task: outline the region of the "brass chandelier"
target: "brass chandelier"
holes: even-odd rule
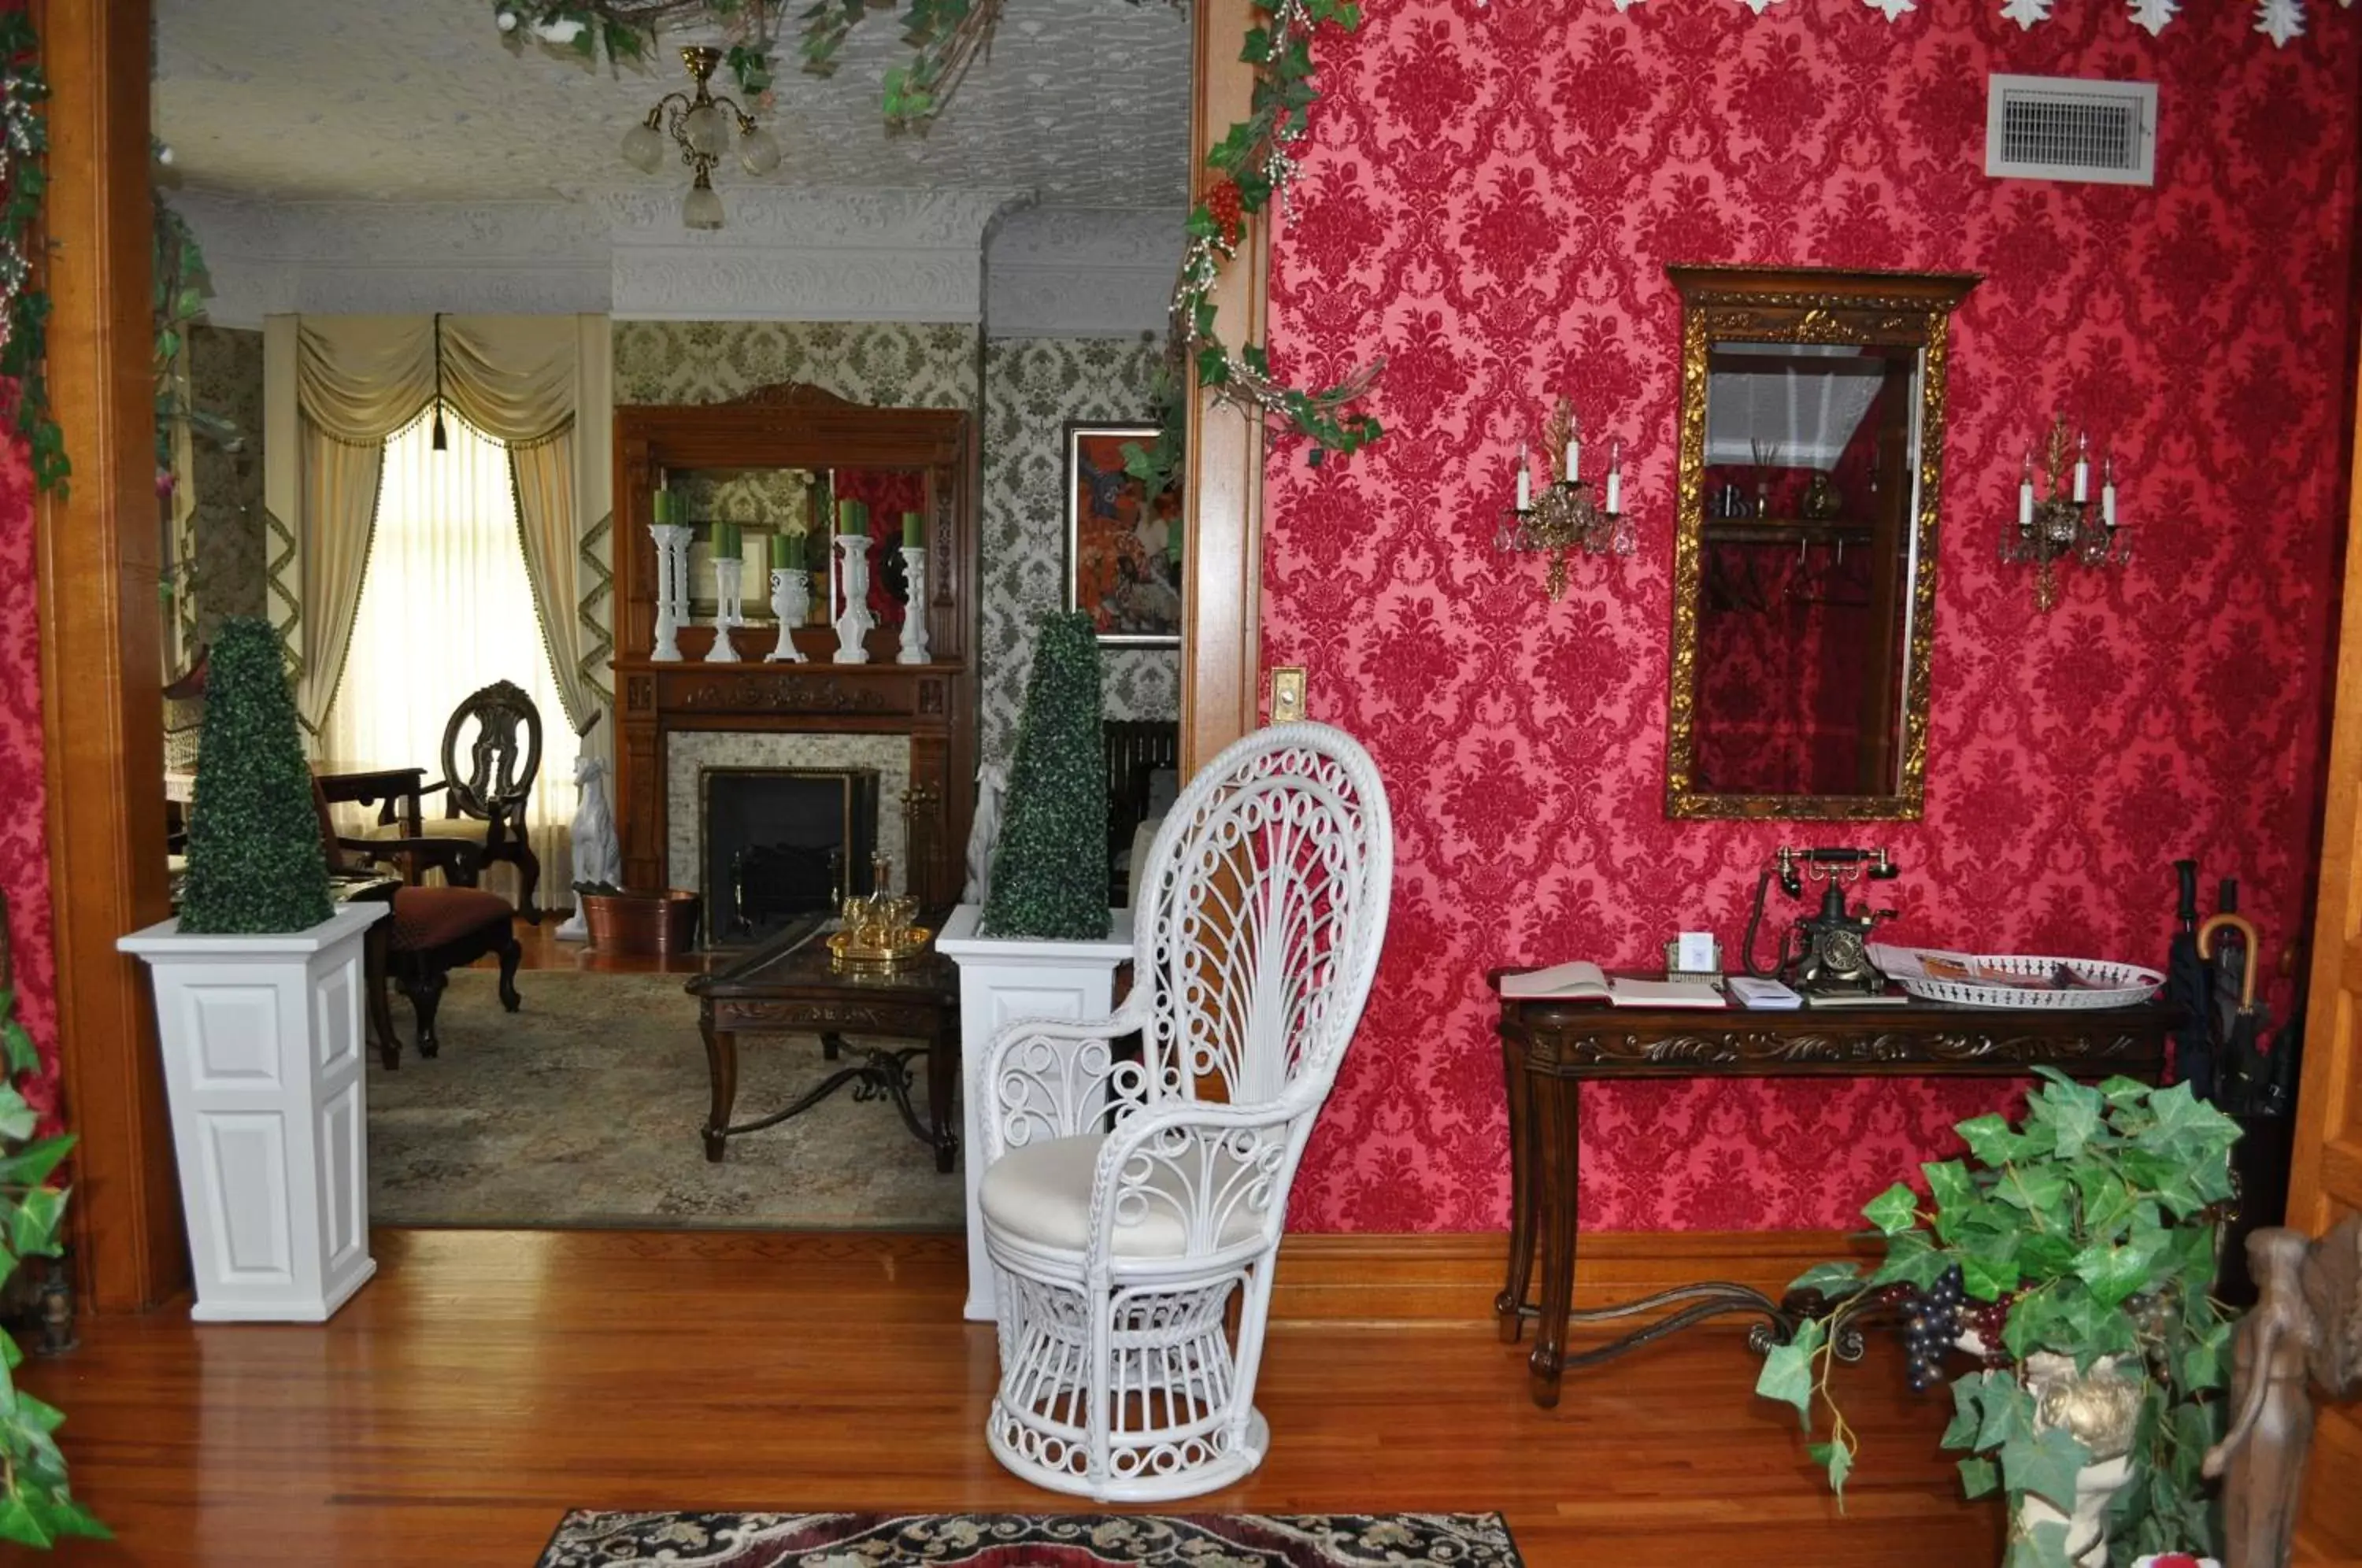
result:
[[[724,226],[724,205],[710,182],[712,169],[731,149],[734,124],[739,164],[751,175],[767,174],[778,166],[782,154],[775,136],[758,126],[734,100],[710,93],[710,77],[724,57],[719,49],[700,45],[681,47],[680,57],[693,82],[693,93],[668,93],[623,138],[621,152],[627,162],[644,173],[654,173],[666,160],[668,130],[682,163],[692,171],[694,180],[682,203],[681,219],[688,228],[712,230]]]

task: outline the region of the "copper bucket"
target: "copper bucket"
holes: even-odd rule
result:
[[[697,892],[680,889],[658,891],[628,891],[618,893],[585,893],[580,895],[593,951],[632,955],[668,955],[690,954],[696,950],[701,900]]]

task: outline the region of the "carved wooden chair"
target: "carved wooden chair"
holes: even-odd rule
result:
[[[537,924],[542,915],[535,899],[541,868],[526,834],[526,805],[540,766],[543,749],[541,715],[532,699],[516,684],[502,679],[482,688],[459,703],[447,725],[440,754],[442,778],[416,790],[418,798],[442,791],[447,807],[444,817],[423,819],[423,832],[430,838],[462,839],[478,846],[475,866],[503,862],[517,866],[520,880],[519,905],[526,919]],[[407,794],[386,801],[368,836],[380,842],[402,837],[406,812],[420,809]],[[415,882],[425,865],[415,855],[402,857],[407,879]],[[459,744],[472,720],[475,729],[462,768]],[[446,865],[447,879],[457,879]]]
[[[315,778],[313,794],[331,873],[349,872],[386,859],[400,858],[415,869],[441,869],[446,887],[400,886],[391,892],[392,917],[370,927],[370,943],[383,942],[384,949],[369,962],[369,1016],[386,1070],[398,1068],[400,1047],[384,988],[390,978],[413,1004],[419,1055],[431,1059],[440,1052],[436,1017],[449,970],[494,954],[500,960],[499,995],[507,1011],[517,1011],[522,1000],[513,980],[523,955],[512,926],[516,910],[498,895],[474,886],[484,851],[466,838],[341,837],[336,833],[326,800]]]
[[[1392,842],[1389,810],[1374,764],[1354,740],[1328,725],[1299,723],[1267,727],[1229,747],[1184,788],[1150,849],[1136,910],[1133,988],[1114,1017],[1090,1021],[1013,1020],[991,1039],[978,1079],[986,1163],[977,1195],[999,1310],[999,1381],[986,1434],[1001,1464],[1035,1485],[1098,1499],[1142,1502],[1194,1496],[1234,1483],[1262,1463],[1270,1433],[1252,1401],[1292,1176],[1359,1021],[1375,969],[1390,903]],[[1140,1060],[1120,1060],[1113,1042],[1137,1032],[1144,1042]]]

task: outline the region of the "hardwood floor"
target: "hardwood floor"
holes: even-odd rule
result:
[[[326,1327],[192,1326],[183,1309],[85,1322],[80,1352],[26,1370],[28,1386],[69,1412],[63,1438],[77,1490],[120,1534],[113,1545],[69,1548],[67,1563],[496,1565],[526,1568],[568,1507],[1082,1511],[1088,1504],[1037,1492],[999,1471],[981,1441],[996,1355],[989,1327],[961,1324],[962,1242],[958,1236],[596,1232],[379,1231],[380,1275]],[[1498,1344],[1477,1300],[1467,1322],[1379,1325],[1282,1322],[1272,1330],[1259,1403],[1274,1429],[1274,1452],[1250,1482],[1189,1505],[1201,1511],[1501,1510],[1531,1564],[1715,1565],[1797,1562],[1870,1568],[1986,1568],[1998,1558],[1998,1512],[1959,1501],[1952,1467],[1936,1449],[1948,1402],[1908,1397],[1891,1345],[1839,1383],[1864,1448],[1843,1518],[1819,1485],[1792,1419],[1755,1397],[1741,1326],[1716,1325],[1570,1380],[1562,1408],[1540,1412],[1526,1398],[1523,1348]]]

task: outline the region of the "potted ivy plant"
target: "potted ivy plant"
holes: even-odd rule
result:
[[[364,1094],[364,931],[389,905],[331,900],[324,828],[275,631],[260,618],[225,621],[213,646],[190,821],[188,864],[177,917],[118,939],[151,968],[199,1320],[325,1320],[374,1272],[368,1237]]]
[[[1038,638],[1008,790],[1006,813],[981,903],[958,905],[937,937],[936,947],[959,966],[965,1062],[971,1072],[979,1069],[990,1039],[1003,1025],[1021,1017],[1100,1018],[1113,1011],[1115,972],[1132,954],[1130,911],[1110,910],[1107,845],[1108,789],[1101,728],[1103,674],[1099,645],[1088,613],[1067,613],[1045,616]],[[967,1188],[969,1286],[965,1316],[980,1320],[996,1317],[993,1277],[984,1245],[977,1194],[982,1148],[981,1085],[963,1085]]]
[[[2158,1090],[2124,1077],[2089,1087],[2047,1070],[2017,1122],[1992,1114],[1958,1124],[1969,1156],[1923,1165],[1926,1193],[1898,1182],[1862,1210],[1883,1241],[1885,1259],[1866,1275],[1852,1263],[1817,1264],[1791,1288],[1822,1309],[1766,1357],[1757,1394],[1794,1406],[1809,1432],[1816,1399],[1828,1412],[1829,1438],[1808,1450],[1841,1498],[1858,1446],[1829,1386],[1834,1364],[1860,1353],[1862,1322],[1883,1312],[1901,1318],[1913,1386],[1929,1388],[1957,1364],[1945,1447],[1965,1452],[1959,1468],[1969,1496],[2003,1493],[2011,1510],[2005,1568],[2095,1568],[2159,1551],[2212,1554],[2219,1533],[2199,1469],[2216,1431],[2233,1323],[2211,1297],[2236,1123],[2195,1098],[2186,1084]]]

